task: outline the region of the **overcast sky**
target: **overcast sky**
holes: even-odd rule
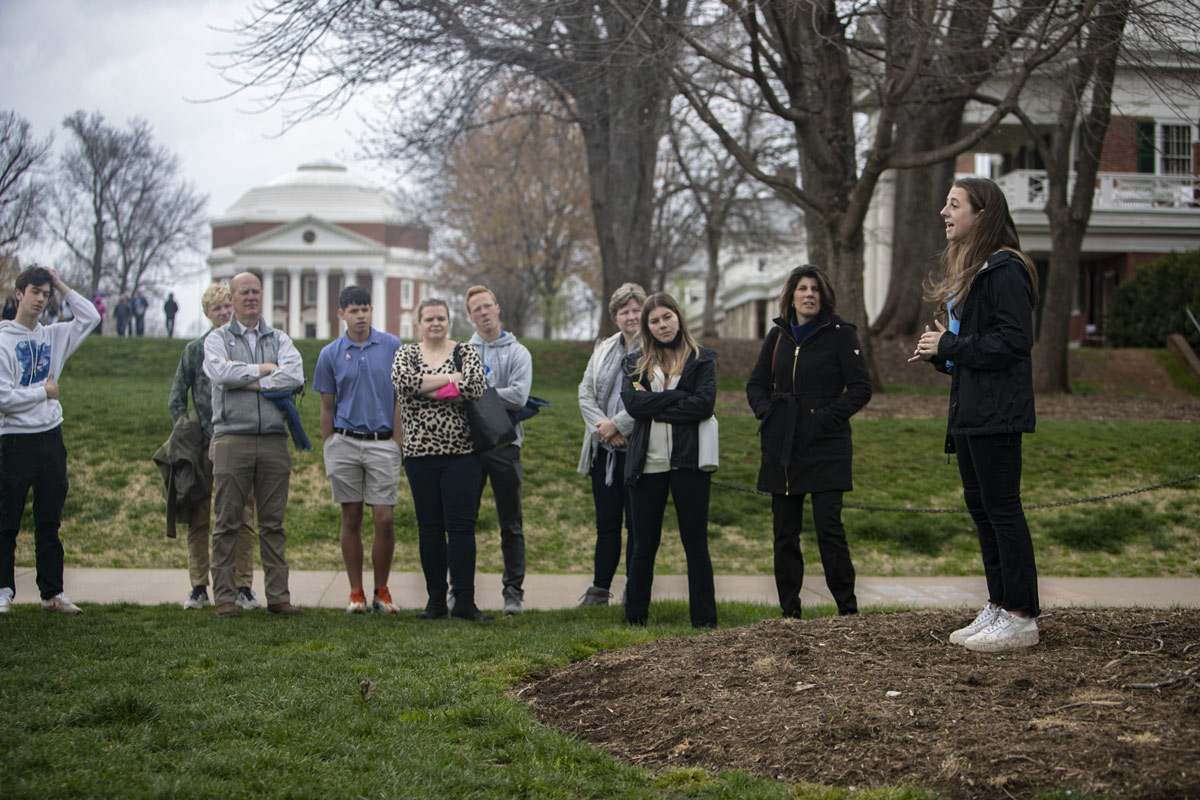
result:
[[[151,124],[156,138],[180,156],[185,173],[209,199],[209,216],[219,215],[246,191],[305,162],[321,158],[335,159],[384,185],[390,176],[371,163],[354,161],[362,128],[353,109],[335,118],[310,121],[279,136],[280,113],[250,114],[252,99],[239,97],[207,103],[193,101],[219,97],[230,88],[210,64],[235,43],[234,37],[213,28],[228,28],[247,15],[248,0],[0,0],[0,108],[13,110],[29,120],[39,138],[53,131],[57,146],[67,141],[60,122],[75,110],[100,111],[110,123],[124,125],[130,117],[142,117]],[[173,286],[182,302],[176,336],[201,332],[198,305],[199,292],[208,279],[202,277]],[[195,258],[195,267],[202,265],[205,253]]]

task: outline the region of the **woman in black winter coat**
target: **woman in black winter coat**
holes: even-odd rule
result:
[[[649,297],[643,307],[640,328],[641,353],[631,354],[626,363],[621,395],[626,411],[635,421],[628,443],[624,474],[632,496],[634,548],[627,584],[625,611],[626,623],[645,625],[647,621],[656,555],[660,542],[668,491],[673,499],[687,564],[690,620],[694,628],[717,626],[713,570],[708,548],[708,514],[711,474],[699,469],[699,424],[713,415],[716,393],[715,352],[699,346],[691,336],[676,301],[669,295],[660,292]]]
[[[941,214],[945,222],[947,242],[940,279],[930,287],[926,298],[945,311],[949,328],[939,320],[921,336],[910,361],[925,360],[952,376],[946,452],[956,453],[967,507],[977,527],[989,599],[971,624],[950,634],[950,641],[975,651],[994,652],[1032,646],[1038,642],[1037,616],[1040,612],[1034,551],[1020,496],[1022,434],[1034,432],[1035,416],[1032,376],[1033,313],[1037,302],[1037,274],[1030,260],[1023,254],[1004,194],[994,182],[981,178],[963,178],[954,183]]]
[[[780,296],[780,314],[764,342],[747,386],[747,399],[760,424],[762,456],[757,489],[771,493],[774,528],[774,569],[782,616],[800,618],[804,564],[800,542],[805,495],[811,495],[818,547],[828,587],[841,614],[857,613],[854,570],[841,517],[843,493],[852,490],[852,445],[849,418],[871,399],[871,380],[854,327],[837,316],[835,295],[824,271],[808,264],[792,270]]]

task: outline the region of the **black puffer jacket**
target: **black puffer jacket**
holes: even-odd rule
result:
[[[849,418],[871,400],[871,380],[854,326],[822,310],[816,330],[797,346],[789,322],[779,317],[765,339],[746,389],[749,404],[761,423],[759,428],[762,454],[757,489],[776,494],[794,494],[852,490],[852,445]]]
[[[632,353],[626,358],[621,395],[625,409],[634,420],[634,428],[629,438],[625,468],[626,483],[635,484],[644,467],[652,422],[672,423],[670,464],[675,468],[698,469],[699,453],[698,424],[713,415],[716,396],[716,352],[700,346],[698,356],[694,354],[685,363],[676,388],[657,392],[650,389],[650,376],[634,374],[640,353]]]
[[[987,267],[976,276],[961,312],[959,334],[946,333],[939,339],[937,356],[930,361],[940,371],[949,373],[952,379],[947,432],[946,453],[954,453],[953,437],[1034,431],[1036,419],[1032,375],[1031,349],[1033,344],[1033,291],[1031,279],[1020,257],[1012,251],[1001,250],[989,257]],[[953,361],[953,367],[947,371],[946,361]]]

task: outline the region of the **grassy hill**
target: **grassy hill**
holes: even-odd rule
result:
[[[64,514],[63,537],[69,566],[183,567],[187,562],[184,542],[164,538],[164,501],[151,455],[171,431],[166,402],[184,340],[92,338],[70,359],[61,380],[72,488]],[[575,473],[583,428],[576,402],[576,387],[592,348],[590,343],[528,341],[535,363],[534,393],[555,403],[526,425],[524,509],[530,570],[590,574],[594,540],[593,513],[588,479]],[[1041,573],[1064,575],[1200,575],[1200,548],[1193,521],[1200,517],[1200,480],[1179,487],[1101,503],[1030,512]],[[1175,479],[1194,473],[1200,465],[1200,437],[1193,422],[1045,422],[1026,441],[1024,497],[1027,505],[1098,495]],[[944,419],[864,420],[854,421],[856,491],[846,497],[848,503],[891,507],[961,509],[957,468],[942,454]],[[742,381],[727,372],[721,379],[721,460],[710,510],[710,543],[716,571],[727,574],[769,574],[772,567],[769,499],[749,492],[755,485],[759,455],[755,419],[743,414]],[[856,566],[863,575],[979,573],[975,533],[967,516],[849,510],[844,514]],[[337,507],[331,502],[318,442],[316,452],[292,453],[293,475],[287,520],[289,561],[297,569],[341,569]],[[408,486],[402,476],[397,511],[397,569],[417,570],[416,529]],[[500,571],[497,522],[489,491],[479,518],[479,566],[482,571]],[[684,562],[679,542],[667,534],[658,560],[661,572],[683,572]],[[320,399],[310,390],[299,405],[311,438],[317,439]],[[309,382],[322,342],[300,341]],[[18,564],[33,565],[32,535],[18,538]],[[814,567],[820,563],[808,532],[804,549]],[[28,509],[23,530],[32,530]]]

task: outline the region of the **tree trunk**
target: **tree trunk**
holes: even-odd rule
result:
[[[705,295],[703,317],[703,332],[706,337],[715,338],[719,336],[716,324],[716,311],[720,278],[720,268],[719,255],[722,233],[720,229],[708,227],[706,231],[706,237],[707,271],[705,283]]]
[[[1052,248],[1047,277],[1041,293],[1041,325],[1034,357],[1034,388],[1036,394],[1069,392],[1068,363],[1068,347],[1072,306],[1083,236],[1083,231],[1075,232],[1070,225],[1061,223],[1056,225],[1051,221]],[[1069,209],[1061,209],[1056,216],[1069,216]]]
[[[588,162],[590,195],[602,266],[602,306],[621,284],[631,281],[647,287],[651,282],[651,232],[655,174],[659,141],[665,126],[668,92],[666,75],[651,68],[611,70],[607,73],[607,92],[575,92]],[[615,324],[602,309],[600,315],[600,336],[616,332]]]
[[[928,167],[896,171],[892,253],[888,289],[884,304],[872,327],[873,335],[909,337],[918,335],[931,320],[934,309],[923,299],[922,286],[928,275],[936,269],[938,256],[945,246],[944,226],[938,224],[937,211],[943,206],[955,173],[955,161],[950,160]],[[910,113],[902,109],[897,127],[897,150],[902,153],[927,151],[954,142],[959,132],[963,103],[920,105]]]

